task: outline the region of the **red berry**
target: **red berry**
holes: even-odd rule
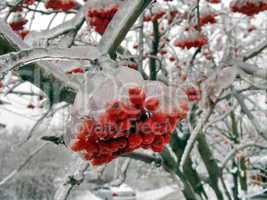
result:
[[[150,98],[145,101],[145,105],[144,106],[146,109],[150,111],[154,111],[158,109],[160,104],[159,100],[155,97],[152,97]]]
[[[131,134],[128,138],[128,147],[131,149],[135,149],[139,147],[140,147],[140,146],[142,143],[142,137],[138,134]]]
[[[149,145],[152,144],[155,138],[155,135],[153,134],[142,134],[143,143],[141,144],[145,145]]]
[[[163,136],[156,136],[153,143],[152,142],[151,149],[155,152],[162,152],[164,148],[164,145],[165,141]]]

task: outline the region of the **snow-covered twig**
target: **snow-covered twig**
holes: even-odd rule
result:
[[[30,49],[31,47],[24,42],[6,23],[4,20],[0,20],[0,36],[1,36],[6,39],[10,46],[16,49],[17,50],[21,50]],[[73,88],[78,90],[80,86],[79,87],[79,83],[73,80],[70,80],[58,67],[51,63],[45,61],[41,61],[37,63],[38,65],[49,73],[54,75],[53,76],[57,79],[60,80],[65,84]],[[3,55],[3,56],[8,58],[8,53],[7,55]],[[0,68],[0,74],[3,69]],[[9,68],[12,68],[14,66],[9,66]],[[89,52],[88,50],[87,48],[87,52]],[[0,62],[1,64],[1,59]]]
[[[45,30],[39,33],[37,32],[32,33],[30,38],[33,42],[34,43],[42,42],[45,43],[50,39],[52,39],[58,36],[79,28],[84,21],[84,13],[82,9],[80,9],[76,15],[70,20],[55,27],[51,29],[47,30]]]
[[[198,135],[201,131],[201,130],[205,124],[208,120],[212,112],[212,110],[211,108],[207,108],[209,109],[205,110],[200,118],[200,120],[196,126],[191,134],[186,146],[183,154],[181,158],[180,166],[179,167],[182,172],[183,170],[183,168],[187,160],[190,155],[190,153],[198,136]]]
[[[60,186],[56,192],[54,199],[55,200],[67,200],[73,187],[82,183],[84,179],[85,176],[84,173],[89,167],[90,166],[89,163],[79,159],[76,164],[75,162],[72,166],[73,169],[71,169],[69,175],[64,179],[64,183]]]
[[[238,60],[240,61],[232,61],[231,63],[246,73],[255,77],[261,78],[263,79],[267,79],[267,69],[265,68],[261,68],[256,65],[256,64],[245,63],[245,62]]]
[[[238,104],[237,104],[235,105],[234,105],[226,112],[216,118],[212,121],[211,121],[204,126],[203,128],[203,132],[206,132],[207,129],[214,124],[218,122],[220,122],[224,119],[229,116],[229,114],[237,108]]]
[[[251,50],[247,53],[245,55],[243,58],[244,61],[248,60],[256,56],[260,53],[267,48],[267,40],[263,42],[258,46]]]
[[[242,110],[246,115],[253,125],[258,134],[264,138],[266,141],[267,139],[267,137],[262,129],[261,125],[258,122],[258,121],[250,111],[245,103],[244,99],[245,100],[246,99],[240,92],[239,94],[235,92],[233,92],[233,94],[237,100],[239,104],[240,105]]]
[[[120,165],[120,172],[121,172],[118,178],[114,180],[110,183],[113,186],[119,186],[124,183],[127,176],[127,172],[130,165],[131,159],[129,158],[127,159],[126,159],[122,165],[121,167]]]
[[[226,166],[227,164],[238,152],[250,147],[255,147],[263,149],[267,149],[267,146],[265,145],[258,144],[254,142],[251,143],[243,144],[239,146],[234,148],[226,157],[223,161],[221,167],[221,171],[223,171],[223,170]]]
[[[92,62],[98,58],[99,57],[99,53],[96,48],[93,47],[88,50],[87,48],[87,50],[83,47],[75,47],[71,48],[52,48],[54,49],[39,48],[17,51],[19,52],[13,52],[0,56],[0,73],[6,72],[10,70],[15,67],[24,65],[39,61],[48,60],[55,60],[59,61],[59,60],[63,61],[68,60],[83,60],[87,61]]]

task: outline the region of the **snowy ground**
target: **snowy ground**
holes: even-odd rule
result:
[[[164,200],[165,197],[177,191],[177,186],[173,185],[175,186],[168,186],[153,190],[151,190],[143,192],[137,192],[137,200]],[[95,196],[95,195],[88,191],[89,192],[83,192],[83,194],[77,197],[77,200],[103,200],[99,198]],[[179,199],[181,198],[176,198]]]

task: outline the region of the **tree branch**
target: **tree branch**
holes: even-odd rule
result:
[[[126,0],[122,5],[122,6],[112,20],[109,25],[106,32],[104,34],[98,46],[100,50],[100,52],[104,54],[102,55],[109,54],[113,54],[116,50],[128,32],[139,16],[150,3],[153,0]]]
[[[187,160],[190,155],[190,153],[198,136],[198,135],[201,131],[201,130],[205,124],[208,120],[212,112],[212,110],[211,108],[207,108],[209,109],[205,110],[200,118],[200,120],[191,134],[186,146],[183,154],[181,159],[180,166],[180,170],[183,171],[184,166]]]
[[[234,157],[237,152],[238,154],[238,152],[250,147],[256,147],[262,149],[267,149],[267,146],[265,145],[263,145],[252,142],[253,143],[249,143],[240,145],[239,146],[234,148],[225,158],[222,163],[221,168],[221,173],[226,166],[229,161]]]
[[[84,173],[89,167],[90,166],[89,163],[79,159],[77,162],[72,165],[72,170],[70,170],[71,172],[67,176],[64,181],[64,183],[60,186],[56,192],[54,199],[55,200],[67,200],[69,196],[72,189],[83,182],[85,176]]]

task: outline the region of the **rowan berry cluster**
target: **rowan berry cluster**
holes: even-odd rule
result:
[[[216,18],[217,14],[217,13],[207,10],[208,11],[203,11],[200,16],[199,21],[199,26],[201,27],[207,24],[213,24],[217,22]],[[195,26],[195,27],[196,28],[198,25]]]
[[[144,21],[147,22],[151,21],[153,21],[151,22],[156,21],[164,16],[166,13],[164,10],[159,9],[156,11],[154,11],[154,13],[147,15],[144,16]]]
[[[182,35],[176,40],[174,44],[177,47],[181,47],[179,48],[185,49],[196,48],[201,47],[207,44],[208,44],[208,38],[201,33],[194,29],[195,28],[190,28],[187,32],[186,34]]]
[[[200,89],[199,89],[195,87],[190,87],[186,89],[185,92],[188,98],[188,100],[192,102],[193,101],[199,101],[201,98],[201,93]]]
[[[221,0],[207,0],[207,2],[215,4],[221,3]]]
[[[118,10],[119,6],[117,4],[113,4],[111,5],[106,6],[108,7],[100,8],[90,8],[87,13],[87,21],[90,26],[95,27],[95,31],[101,34],[103,34],[105,31],[110,22]]]
[[[259,13],[267,10],[267,1],[265,0],[233,0],[230,5],[232,11],[235,12],[241,13],[248,16],[252,16],[257,14]]]
[[[24,0],[23,3],[23,4],[30,5],[34,4],[36,0]]]
[[[169,141],[170,137],[178,122],[186,117],[188,110],[188,106],[186,102],[181,102],[180,108],[175,112],[164,112],[160,109],[161,103],[159,99],[155,97],[146,97],[145,91],[139,87],[131,87],[128,90],[129,103],[125,103],[119,100],[114,101],[107,106],[105,111],[96,119],[90,118],[86,118],[83,122],[81,127],[74,140],[70,145],[72,151],[81,153],[82,157],[86,160],[91,161],[93,165],[100,165],[111,161],[122,154],[131,152],[140,148],[149,149],[153,150],[155,152],[161,152]]]
[[[13,17],[11,21],[9,23],[10,26],[14,32],[16,32],[23,40],[26,37],[29,32],[25,28],[26,23],[27,25],[28,20],[23,17],[22,16],[20,13],[16,13]]]
[[[49,8],[54,10],[58,10],[67,11],[73,9],[77,7],[77,3],[76,0],[48,0],[45,5],[45,6],[48,10]]]

